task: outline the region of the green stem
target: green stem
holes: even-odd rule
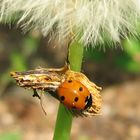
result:
[[[75,41],[76,42],[71,43],[69,47],[69,52],[68,56],[69,54],[68,60],[69,58],[70,66],[71,70],[78,71],[82,70],[81,69],[83,54],[84,48],[83,44],[80,43]]]
[[[71,113],[65,106],[60,103],[58,113],[56,122],[55,126],[55,130],[53,140],[70,140],[70,135],[72,123],[73,117]],[[76,41],[74,42],[72,42],[69,47],[69,52],[68,57],[70,65],[70,68],[75,71],[80,71],[82,63],[83,53],[84,48],[83,44],[79,43]]]

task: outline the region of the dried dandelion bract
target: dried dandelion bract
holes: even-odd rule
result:
[[[97,86],[96,84],[92,82],[83,74],[79,72],[75,72],[71,70],[66,66],[63,67],[58,69],[51,68],[53,69],[47,69],[41,68],[33,70],[22,72],[11,72],[11,76],[16,80],[17,84],[21,87],[32,89],[35,91],[39,90],[43,91],[47,91],[54,97],[61,101],[58,97],[57,89],[66,81],[76,81],[81,85],[86,88],[86,90],[90,93],[92,101],[91,106],[90,106],[87,108],[77,109],[69,108],[70,111],[76,116],[92,116],[100,114],[101,104],[102,100],[101,97],[100,92],[102,88]],[[64,87],[63,91],[66,88],[67,92],[62,94],[67,94],[68,90],[73,91],[75,92],[71,92],[71,96],[67,97],[70,99],[72,95],[72,99],[73,98],[73,94],[77,91],[72,89],[75,87]],[[82,92],[82,97],[80,98],[83,98],[83,94],[86,94]],[[70,100],[73,104],[73,100],[74,99]],[[73,84],[71,85],[76,86],[76,87],[78,86]],[[76,96],[78,96],[78,93],[76,93]],[[70,86],[71,84],[70,85],[67,86]]]

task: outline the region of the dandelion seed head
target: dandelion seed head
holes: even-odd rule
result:
[[[140,0],[15,0],[1,0],[0,5],[0,21],[9,21],[15,15],[20,13],[17,23],[20,26],[26,31],[33,29],[37,29],[41,31],[45,37],[52,31],[54,36],[58,37],[61,42],[65,39],[69,37],[73,39],[78,39],[86,45],[92,43],[96,44],[97,43],[104,43],[107,38],[113,42],[120,42],[121,37],[127,37],[128,33],[132,35],[137,35],[136,24],[137,26],[140,16]]]

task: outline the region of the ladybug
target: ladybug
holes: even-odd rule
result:
[[[76,80],[67,80],[65,81],[58,87],[57,91],[58,97],[61,103],[62,103],[70,109],[84,110],[92,106],[92,98],[91,94],[86,87],[87,86],[85,86],[80,82]]]

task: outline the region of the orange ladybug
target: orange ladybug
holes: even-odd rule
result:
[[[70,109],[84,110],[92,106],[92,97],[90,93],[86,87],[80,82],[75,80],[67,80],[65,81],[58,87],[57,92],[60,102],[61,102]]]

